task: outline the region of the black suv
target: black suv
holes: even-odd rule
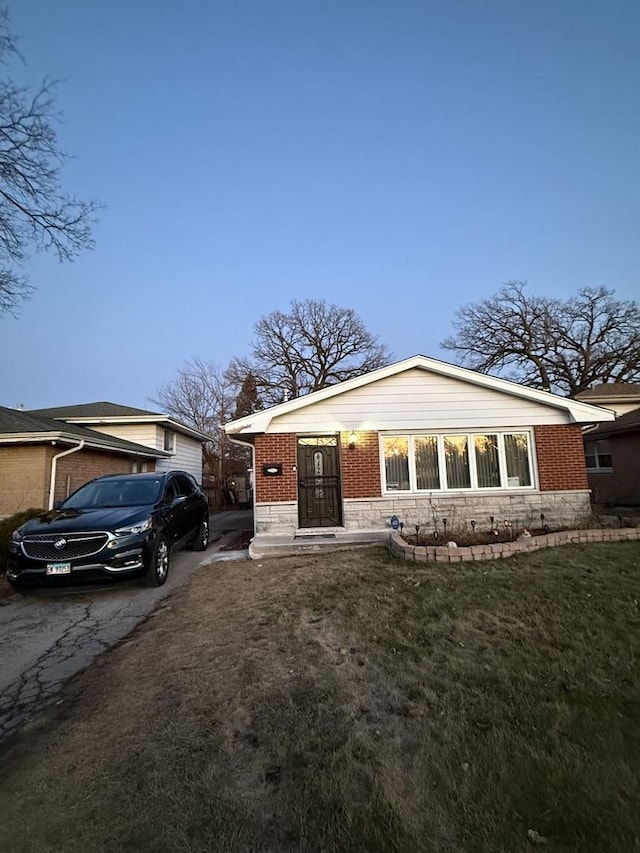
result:
[[[54,583],[111,577],[140,576],[145,584],[155,587],[164,584],[167,579],[171,550],[189,545],[196,550],[206,550],[209,538],[209,511],[207,499],[192,476],[181,470],[163,473],[102,476],[86,483],[54,508],[27,522],[14,531],[8,554],[7,578],[15,588],[27,583]]]

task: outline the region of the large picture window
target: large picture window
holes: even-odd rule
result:
[[[533,485],[531,441],[529,432],[462,433],[439,435],[386,435],[381,438],[384,463],[384,487],[386,492],[404,491],[411,492],[450,490],[529,488]]]

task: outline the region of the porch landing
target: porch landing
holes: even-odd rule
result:
[[[361,531],[347,531],[343,529],[325,528],[321,530],[298,529],[293,535],[282,535],[256,534],[249,545],[249,557],[254,560],[259,559],[300,554],[336,551],[383,544],[387,542],[389,535],[389,530]]]

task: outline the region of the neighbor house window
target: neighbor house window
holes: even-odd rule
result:
[[[532,487],[533,481],[530,434],[526,432],[497,432],[493,433],[461,433],[441,435],[386,435],[381,438],[384,463],[385,491],[423,491],[485,489],[500,489]]]
[[[613,471],[612,458],[609,440],[598,440],[585,442],[585,450],[586,466],[589,471]]]
[[[175,452],[175,434],[172,430],[164,429],[164,442],[163,447],[164,451],[172,453]]]

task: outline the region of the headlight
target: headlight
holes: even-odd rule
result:
[[[139,534],[151,529],[153,525],[153,519],[150,517],[145,520],[137,524],[116,529],[114,533],[118,536],[131,535]]]
[[[23,536],[20,528],[17,529],[12,532],[12,541],[16,543],[22,542]]]

